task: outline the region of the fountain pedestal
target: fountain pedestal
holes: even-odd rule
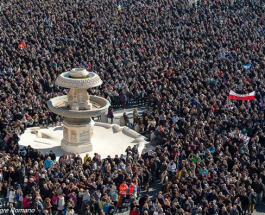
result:
[[[65,118],[64,122],[63,123],[63,138],[61,142],[61,147],[64,151],[68,152],[72,152],[81,153],[87,151],[92,151],[93,149],[92,138],[93,140],[93,131],[95,122],[90,118],[81,119]]]

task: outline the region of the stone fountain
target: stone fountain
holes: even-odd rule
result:
[[[51,111],[55,113],[64,117],[63,128],[63,138],[61,141],[61,147],[64,151],[72,153],[81,153],[88,152],[93,150],[93,136],[94,122],[91,117],[95,117],[106,113],[109,106],[109,101],[101,97],[89,95],[86,89],[96,87],[102,84],[102,81],[98,75],[94,73],[81,68],[77,68],[67,72],[65,72],[58,76],[55,83],[59,86],[64,87],[69,89],[68,95],[53,98],[48,101],[48,106]]]

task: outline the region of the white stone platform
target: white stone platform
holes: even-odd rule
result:
[[[117,155],[124,154],[127,147],[137,145],[140,154],[143,150],[150,150],[155,148],[149,144],[149,142],[145,141],[145,137],[139,134],[131,129],[127,127],[120,127],[119,125],[96,122],[95,125],[94,130],[93,147],[93,151],[80,154],[82,158],[88,153],[90,157],[93,157],[96,152],[100,154],[102,158],[106,158],[109,155],[113,157],[117,154]],[[40,129],[39,127],[29,128],[21,135],[19,143],[20,147],[21,148],[25,146],[31,145],[31,147],[35,149],[40,150],[45,154],[51,150],[56,154],[57,158],[61,156],[63,153],[68,154],[72,154],[64,152],[61,148],[61,142],[63,135],[63,129],[62,125],[57,127],[44,128]]]

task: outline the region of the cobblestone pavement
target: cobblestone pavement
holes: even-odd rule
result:
[[[261,205],[256,205],[255,210],[253,214],[254,215],[265,215],[265,204],[264,203]]]

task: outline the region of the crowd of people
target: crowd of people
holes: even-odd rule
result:
[[[235,215],[253,213],[256,204],[263,204],[265,188],[265,142],[264,125],[265,89],[264,85],[265,57],[264,35],[265,31],[264,0],[210,0],[202,1],[166,0],[95,0],[91,1],[77,0],[0,0],[0,143],[0,186],[2,207],[14,208],[34,209],[35,214],[62,214],[71,215],[78,213],[87,215],[102,214],[113,214],[128,207],[130,215]],[[136,147],[127,149],[126,154],[102,159],[99,154],[88,155],[83,159],[78,155],[61,155],[57,161],[54,152],[45,154],[30,147],[19,149],[19,137],[28,127],[58,125],[63,119],[48,110],[46,103],[50,98],[66,94],[66,90],[55,85],[55,79],[61,73],[80,66],[98,74],[103,79],[103,84],[97,88],[89,89],[89,94],[101,96],[108,99],[113,109],[132,107],[133,104],[147,106],[146,110],[140,115],[136,109],[133,114],[133,125],[139,128],[139,132],[157,144],[156,150],[148,152],[138,152]],[[227,100],[230,89],[242,95],[255,90],[255,99],[251,101]],[[162,187],[152,199],[148,195],[150,182],[154,184],[160,182]],[[109,109],[108,117],[113,118],[113,110]],[[141,196],[142,189],[146,191],[145,195]]]

